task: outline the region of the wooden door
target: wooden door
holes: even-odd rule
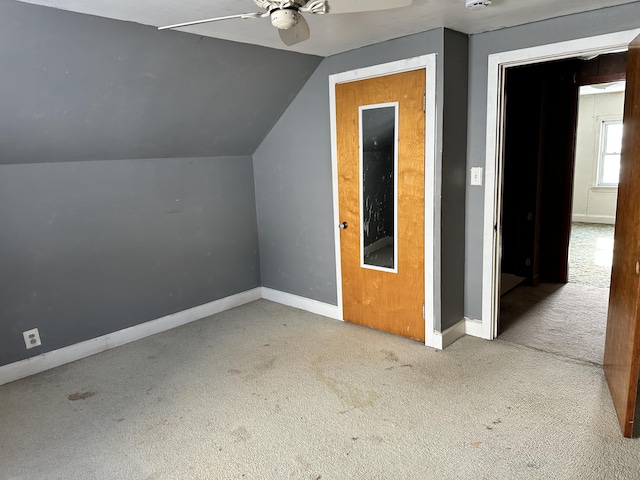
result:
[[[640,36],[630,44],[627,60],[627,81],[624,117],[624,129],[615,231],[613,262],[604,357],[604,370],[623,435],[630,438],[633,434],[633,426],[640,368],[640,295],[639,287],[640,257]]]
[[[425,90],[425,69],[336,85],[336,104],[339,210],[342,229],[340,239],[344,320],[418,340],[425,341],[424,307],[424,228]],[[392,262],[376,264],[373,257],[386,250]],[[388,173],[378,172],[378,158],[389,159],[379,161],[389,166]],[[390,151],[384,150],[391,143],[395,160],[390,167]],[[370,177],[379,179],[378,188],[369,187]],[[381,231],[387,232],[378,238],[374,237]]]

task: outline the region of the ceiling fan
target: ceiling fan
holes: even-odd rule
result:
[[[241,14],[204,19],[159,27],[159,30],[170,29],[218,21],[238,18],[243,19],[257,19],[269,17],[273,26],[277,28],[281,39],[285,45],[290,46],[304,41],[310,38],[310,32],[309,25],[301,13],[316,14],[328,14],[361,12],[390,9],[408,6],[412,4],[413,0],[290,0],[286,1],[266,0],[253,0],[256,5],[265,10],[262,12]]]

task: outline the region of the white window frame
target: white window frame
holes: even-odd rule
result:
[[[596,186],[601,187],[617,187],[619,182],[612,183],[603,181],[604,164],[605,156],[607,155],[616,154],[620,156],[621,152],[606,152],[607,144],[607,130],[610,125],[622,125],[622,118],[618,117],[611,119],[600,119],[600,126],[599,145],[597,161],[597,173]]]

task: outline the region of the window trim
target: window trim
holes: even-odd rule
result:
[[[610,125],[622,125],[623,122],[621,117],[616,117],[612,118],[600,118],[600,132],[598,146],[597,166],[596,182],[595,187],[601,187],[618,188],[618,182],[612,183],[603,181],[604,161],[606,155],[616,154],[620,156],[621,152],[606,152],[606,146],[607,130]]]
[[[398,234],[398,177],[399,133],[399,101],[376,104],[364,105],[359,106],[359,113],[358,117],[359,127],[359,204],[360,242],[360,268],[375,270],[398,274],[398,245],[399,241]],[[394,262],[393,267],[384,267],[366,263],[366,259],[364,209],[365,211],[364,198],[364,150],[363,111],[379,109],[381,108],[394,108],[394,133],[393,146],[394,150],[393,171],[394,232],[393,236],[394,258]]]

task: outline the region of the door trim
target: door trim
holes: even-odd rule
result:
[[[336,106],[335,88],[337,84],[361,80],[421,69],[425,69],[426,74],[425,123],[425,183],[424,187],[425,207],[424,237],[425,321],[425,345],[438,348],[434,328],[436,297],[440,293],[435,291],[435,265],[440,263],[435,261],[435,177],[436,143],[436,53],[333,74],[329,76],[329,88],[331,148],[333,204],[334,221],[333,225],[336,266],[336,277],[337,299],[340,320],[344,320],[343,315],[342,271],[341,266],[339,218],[338,187]],[[434,268],[426,268],[429,264]]]
[[[501,192],[502,188],[504,113],[504,81],[506,68],[521,65],[526,65],[580,56],[625,51],[632,40],[640,34],[640,28],[619,32],[493,54],[488,57],[487,121],[486,134],[485,189],[483,232],[482,284],[482,320],[481,337],[491,340],[497,337],[499,297],[499,285],[497,280],[501,265],[499,251],[501,242],[499,221],[502,208]]]

